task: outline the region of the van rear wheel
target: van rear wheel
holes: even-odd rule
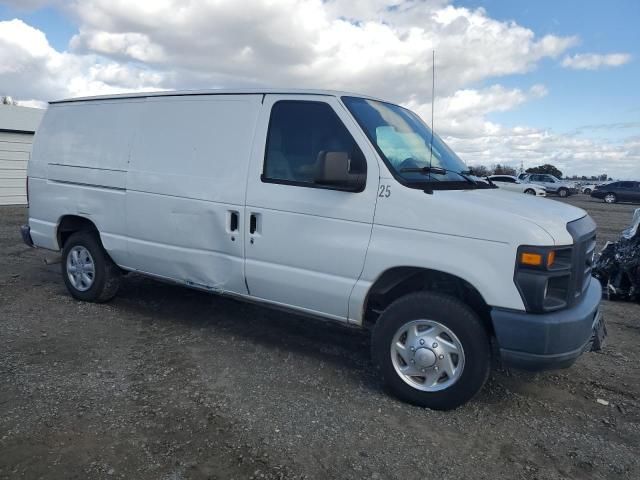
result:
[[[374,326],[372,341],[372,356],[374,362],[381,372],[385,386],[397,397],[412,404],[439,410],[449,410],[464,404],[480,391],[487,379],[490,371],[491,353],[488,335],[480,319],[467,305],[453,297],[431,292],[417,292],[402,297],[391,304],[383,313]]]
[[[104,250],[97,233],[84,231],[72,234],[65,243],[62,254],[62,276],[68,290],[73,297],[79,300],[102,303],[112,299],[116,294],[119,288],[121,274],[119,269]]]
[[[558,195],[562,198],[564,198],[568,196],[569,195],[569,191],[565,188],[560,188],[558,191]]]

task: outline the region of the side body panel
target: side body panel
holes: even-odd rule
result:
[[[56,236],[57,227],[63,215],[78,215],[89,219],[97,226],[103,243],[116,263],[124,264],[128,263],[125,235],[125,203],[126,173],[130,146],[144,99],[122,101],[102,101],[55,105],[50,106],[36,135],[31,159],[28,168],[30,193],[29,222],[35,246],[56,250],[60,248]]]
[[[246,238],[246,277],[251,295],[255,298],[344,321],[348,315],[348,299],[356,281],[361,274],[370,237],[377,195],[379,172],[374,150],[336,97],[324,96],[267,95],[264,104],[264,111],[259,123],[248,180],[246,208],[246,222],[253,213],[257,219],[257,231]],[[367,159],[367,178],[365,190],[359,193],[264,182],[261,179],[265,156],[265,148],[271,107],[279,100],[325,102],[330,105],[358,144]]]
[[[188,285],[220,292],[247,293],[244,280],[243,216],[247,172],[256,122],[261,106],[261,95],[218,95],[148,98],[131,153],[131,162],[127,177],[126,221],[128,236],[129,268],[180,282]],[[238,228],[232,232],[232,219],[235,214]]]
[[[498,190],[438,191],[428,194],[419,189],[410,189],[400,184],[388,174],[380,179],[380,188],[389,186],[390,195],[378,199],[373,230],[364,269],[350,300],[350,322],[361,324],[367,294],[374,283],[386,271],[395,267],[418,267],[440,271],[457,276],[474,286],[489,305],[523,311],[524,305],[513,280],[517,248],[523,238],[534,245],[554,245],[554,238],[541,227],[524,219],[511,217],[511,221],[504,220],[511,214],[496,208],[492,203],[519,205],[539,209],[539,202],[548,200]]]

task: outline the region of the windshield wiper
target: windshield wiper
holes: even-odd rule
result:
[[[453,173],[458,175],[466,181],[475,187],[479,185],[473,180],[464,174],[468,172],[463,172],[447,169],[442,167],[434,166],[426,166],[424,167],[409,167],[403,168],[398,171],[401,173],[420,173],[425,175],[430,174],[435,174],[444,175],[447,173]]]

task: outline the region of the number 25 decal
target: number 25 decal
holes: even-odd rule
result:
[[[378,196],[382,198],[386,198],[390,197],[391,193],[390,189],[390,185],[380,185],[379,188],[379,194]]]

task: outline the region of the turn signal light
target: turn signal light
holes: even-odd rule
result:
[[[536,266],[541,266],[543,263],[543,258],[541,254],[537,253],[532,253],[522,252],[520,260],[523,265]]]
[[[547,268],[549,268],[554,265],[556,253],[554,250],[552,250],[548,253],[547,258],[547,264],[546,262]]]

